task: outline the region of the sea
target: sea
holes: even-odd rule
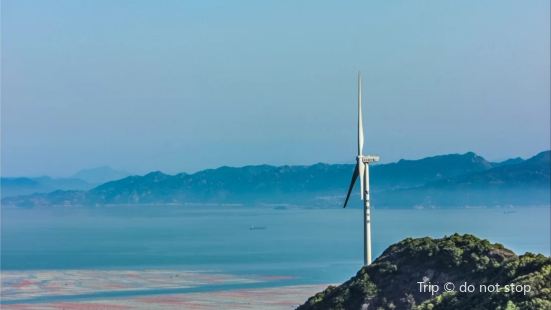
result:
[[[328,209],[297,207],[276,207],[208,206],[128,206],[124,207],[3,209],[1,213],[1,271],[64,270],[135,270],[146,269],[197,270],[230,274],[280,277],[279,285],[341,283],[354,275],[363,263],[363,235],[362,210],[358,208]],[[466,208],[372,209],[373,256],[377,257],[389,246],[403,239],[428,236],[438,238],[453,234],[472,234],[495,243],[500,243],[519,254],[526,252],[540,253],[549,256],[551,250],[550,211],[548,207]]]

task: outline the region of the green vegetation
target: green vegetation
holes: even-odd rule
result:
[[[391,246],[371,265],[363,268],[352,278],[338,287],[331,286],[312,297],[298,309],[302,310],[313,309],[488,309],[551,309],[551,258],[529,253],[519,256],[499,244],[492,244],[488,241],[479,239],[474,236],[456,234],[441,239],[423,238],[415,239],[409,238]],[[419,281],[439,286],[439,292],[420,291]],[[525,287],[530,286],[530,292],[514,292],[509,288],[511,284]],[[466,282],[477,288],[472,292],[459,292],[460,286]],[[496,283],[501,286],[494,292],[481,292],[479,286],[494,286]],[[445,293],[443,287],[446,282],[455,284],[455,291]]]

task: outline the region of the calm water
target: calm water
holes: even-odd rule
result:
[[[190,209],[162,207],[105,209],[2,210],[1,261],[3,270],[60,269],[100,268],[104,269],[157,268],[174,268],[228,272],[237,274],[282,275],[295,277],[289,283],[337,283],[347,279],[357,271],[362,262],[362,229],[361,209],[294,209],[278,210],[270,209],[224,208]],[[427,236],[440,237],[454,233],[470,233],[502,244],[518,253],[529,251],[550,255],[550,208],[517,208],[512,209],[392,210],[373,210],[373,255],[378,256],[387,246],[404,238]],[[251,225],[265,229],[250,230]]]

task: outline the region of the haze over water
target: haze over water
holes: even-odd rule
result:
[[[2,212],[2,270],[65,269],[128,269],[161,268],[212,271],[243,275],[247,274],[288,277],[285,284],[316,283],[338,283],[347,279],[357,271],[362,261],[362,230],[361,209],[286,209],[231,207],[204,208],[152,207],[117,208],[29,210],[7,209]],[[500,243],[519,254],[529,251],[550,255],[550,239],[548,221],[550,213],[549,207],[530,208],[430,209],[421,210],[411,209],[374,209],[373,214],[373,247],[375,258],[390,245],[407,237],[439,237],[456,233],[468,233]]]

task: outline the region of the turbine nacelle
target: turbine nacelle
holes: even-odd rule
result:
[[[364,156],[358,156],[358,157],[364,164],[368,164],[372,163],[377,162],[380,160],[380,157],[375,155],[368,155]]]
[[[375,162],[379,161],[381,157],[374,155],[361,155],[357,157],[357,163],[354,169],[352,178],[343,207],[346,208],[348,202],[352,191],[356,182],[359,177],[360,180],[360,192],[361,200],[365,200],[368,190],[369,176],[368,165]]]

